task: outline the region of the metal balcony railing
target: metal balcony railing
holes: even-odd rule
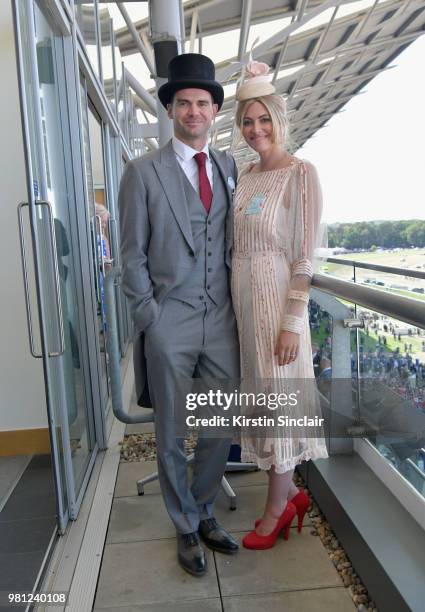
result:
[[[312,320],[312,339],[321,342],[322,357],[332,364],[332,376],[327,388],[331,414],[354,419],[347,429],[352,435],[367,438],[391,464],[425,497],[425,303],[420,286],[413,291],[411,282],[404,287],[391,282],[392,275],[415,279],[414,283],[425,286],[425,271],[417,269],[403,268],[337,258],[327,258],[323,266],[329,268],[329,263],[352,268],[349,280],[337,278],[338,269],[314,275],[312,297],[321,310],[320,327]],[[350,448],[349,440],[335,442],[332,438],[337,429],[330,427],[330,452],[347,452]],[[366,270],[385,275],[385,281],[363,277]],[[320,333],[325,326],[329,334],[324,342]]]

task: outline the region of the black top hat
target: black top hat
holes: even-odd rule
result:
[[[168,82],[162,85],[158,91],[158,96],[164,107],[171,103],[174,93],[179,90],[189,88],[197,88],[209,91],[218,107],[220,109],[223,103],[224,95],[224,91],[222,87],[215,79],[215,66],[211,59],[201,54],[191,53],[177,55],[170,62],[168,66]]]

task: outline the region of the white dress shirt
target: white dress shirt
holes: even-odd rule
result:
[[[194,155],[200,152],[187,145],[175,137],[172,137],[172,146],[178,162],[195,191],[199,196],[199,174],[197,162],[194,158]],[[212,190],[213,188],[213,170],[209,150],[207,142],[202,150],[207,155],[206,164],[206,171]]]

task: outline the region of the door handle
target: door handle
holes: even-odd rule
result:
[[[23,223],[22,211],[24,206],[28,206],[28,203],[22,202],[18,206],[18,220],[20,243],[22,267],[24,282],[24,291],[27,321],[30,349],[31,355],[35,358],[43,358],[42,354],[35,351],[33,334],[32,317],[28,281],[28,272],[26,258],[26,252],[25,237]]]
[[[111,241],[110,249],[112,252],[113,248],[116,252],[116,265],[119,266],[120,264],[120,255],[118,246],[119,242],[118,239],[118,235],[117,220],[114,218],[110,218],[110,221],[111,227],[114,227],[114,231],[113,234],[111,231],[111,234],[114,238],[114,242]]]
[[[57,357],[62,355],[65,351],[64,328],[63,324],[62,305],[60,291],[59,275],[55,234],[52,208],[50,203],[46,201],[35,201],[35,205],[42,206],[46,206],[48,210],[49,230],[50,239],[53,258],[54,269],[55,303],[58,317],[60,338],[58,351],[52,351],[48,353],[48,357]],[[30,349],[32,356],[36,358],[40,358],[44,356],[36,352],[34,346],[31,306],[30,301],[28,283],[28,271],[26,259],[26,252],[25,237],[23,225],[22,210],[24,206],[28,206],[28,202],[23,202],[18,205],[18,216],[21,252],[24,281],[28,331],[29,333]]]
[[[95,217],[99,224],[99,234],[100,242],[99,246],[100,256],[101,270],[102,268],[103,277],[105,277],[105,265],[103,249],[104,243],[104,238],[101,220],[101,216],[96,214]]]
[[[98,256],[97,230],[96,215],[90,221],[90,228],[93,244],[94,263],[95,267],[94,272],[94,280],[96,291],[96,295],[97,301],[100,305],[101,301],[100,288],[98,276],[99,263]]]
[[[59,269],[57,255],[57,244],[54,226],[52,206],[49,201],[35,201],[36,205],[46,206],[48,210],[48,214],[51,246],[53,252],[55,289],[55,301],[59,325],[60,336],[59,351],[55,352],[49,352],[49,357],[55,357],[63,355],[65,351],[65,344],[61,296],[60,292]]]

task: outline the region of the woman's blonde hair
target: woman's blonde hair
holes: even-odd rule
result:
[[[287,114],[286,103],[282,95],[274,94],[268,94],[270,95],[260,96],[255,98],[251,98],[238,102],[235,117],[235,122],[241,133],[242,133],[243,122],[245,114],[249,106],[255,102],[260,102],[265,107],[269,114],[272,122],[272,139],[274,143],[284,145],[288,149],[290,145],[289,123]]]

